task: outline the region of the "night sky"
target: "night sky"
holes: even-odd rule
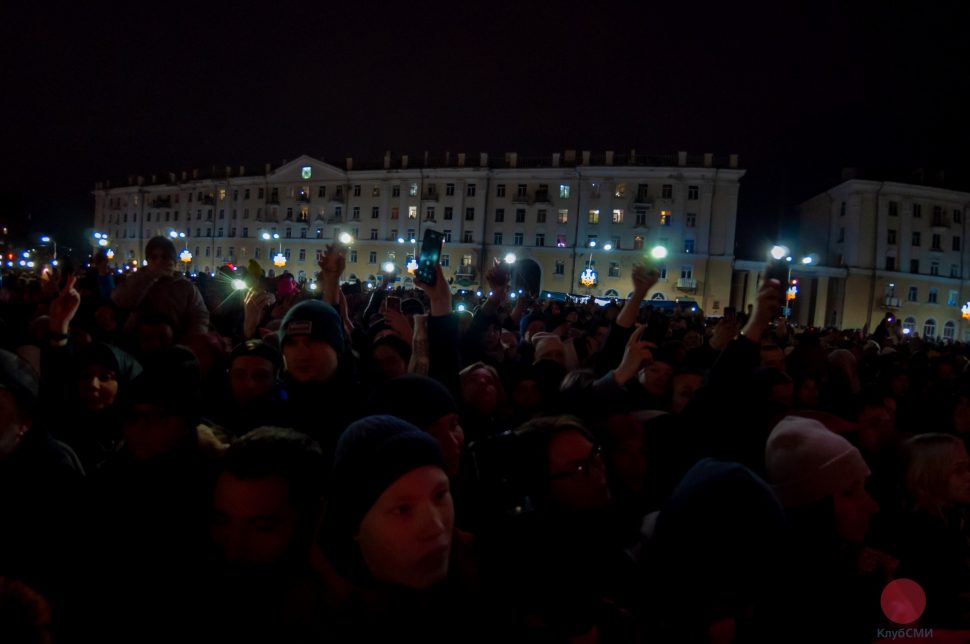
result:
[[[280,2],[239,5],[132,3],[92,10],[80,4],[32,3],[0,9],[0,35],[4,57],[0,167],[0,218],[11,222],[32,215],[32,226],[65,235],[90,225],[94,202],[89,193],[96,180],[224,165],[259,167],[306,153],[339,163],[345,156],[380,161],[385,150],[420,157],[424,151],[542,155],[567,149],[667,154],[675,151],[738,153],[749,175],[742,182],[739,222],[740,255],[758,238],[776,235],[779,223],[799,201],[837,182],[845,165],[885,179],[912,176],[916,168],[946,168],[946,185],[965,189],[970,157],[970,10],[965,2],[836,3],[832,2],[719,3],[520,2],[345,4]]]

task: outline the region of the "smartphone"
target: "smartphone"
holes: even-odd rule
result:
[[[387,309],[390,310],[401,311],[401,298],[397,296],[389,296],[386,298],[387,304]]]
[[[430,286],[434,286],[436,281],[436,268],[439,261],[444,238],[443,234],[428,227],[425,232],[420,253],[418,260],[418,266],[415,272],[416,277]]]

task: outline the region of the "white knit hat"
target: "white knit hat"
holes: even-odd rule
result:
[[[845,489],[855,481],[868,476],[870,471],[860,452],[843,437],[830,431],[818,421],[795,416],[787,416],[775,426],[767,441],[765,455],[767,480],[772,486],[779,499],[786,508],[800,507],[830,496]]]

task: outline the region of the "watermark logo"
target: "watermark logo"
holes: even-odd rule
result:
[[[881,595],[881,608],[886,617],[894,623],[904,625],[911,624],[917,621],[926,609],[926,594],[920,585],[911,579],[896,579],[887,584]]]

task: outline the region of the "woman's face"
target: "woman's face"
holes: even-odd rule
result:
[[[879,506],[865,489],[865,482],[864,478],[859,478],[846,488],[833,496],[833,506],[837,533],[842,540],[848,543],[859,544],[863,542],[872,517],[878,512]]]
[[[556,506],[567,509],[580,510],[601,508],[608,504],[610,499],[610,491],[607,483],[605,462],[598,446],[594,446],[583,434],[577,431],[563,431],[554,435],[548,447],[548,464],[550,475],[550,498]]]
[[[963,443],[954,444],[953,457],[947,475],[946,500],[948,504],[964,506],[970,505],[970,459]]]
[[[401,477],[385,490],[364,517],[355,538],[368,569],[376,579],[415,589],[426,589],[442,581],[447,576],[454,523],[454,509],[447,476],[443,470],[434,466],[424,466],[411,471]]]
[[[78,380],[78,391],[80,400],[85,409],[92,412],[101,411],[109,407],[113,404],[118,392],[119,385],[115,371],[104,365],[90,364],[83,368]]]

